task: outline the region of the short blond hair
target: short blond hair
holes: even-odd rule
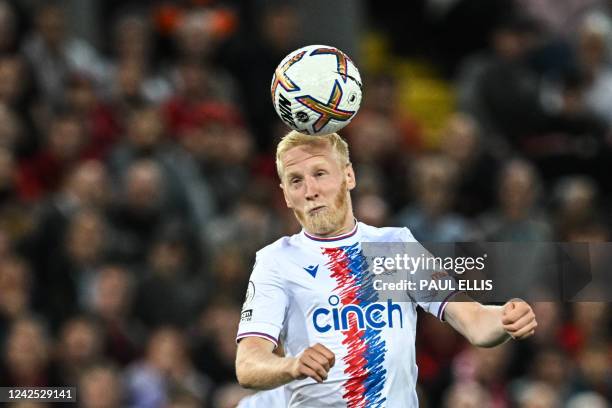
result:
[[[342,167],[343,166],[350,164],[349,150],[348,143],[339,135],[335,133],[314,136],[301,133],[294,130],[284,136],[278,144],[276,151],[276,162],[277,172],[282,182],[283,172],[283,168],[281,156],[289,150],[295,147],[301,146],[322,147],[328,143],[336,154]]]

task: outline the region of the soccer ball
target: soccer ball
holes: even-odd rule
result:
[[[349,57],[337,48],[323,45],[311,45],[293,51],[282,60],[276,69],[272,78],[271,93],[274,108],[279,116],[289,127],[302,133],[316,135],[334,133],[345,127],[357,113],[362,99],[362,85],[359,71]]]

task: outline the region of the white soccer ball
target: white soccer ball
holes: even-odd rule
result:
[[[274,108],[279,116],[289,127],[302,133],[314,135],[333,133],[345,127],[357,113],[362,99],[362,83],[358,69],[350,58],[337,48],[323,45],[311,45],[293,51],[283,59],[276,69],[272,78],[271,91]]]

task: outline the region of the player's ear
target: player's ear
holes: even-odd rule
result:
[[[279,185],[281,189],[283,192],[283,194],[287,207],[291,209],[292,207],[292,205],[291,205],[287,195],[286,190],[283,183],[281,182]]]
[[[346,179],[347,183],[347,187],[350,191],[356,187],[356,180],[354,171],[351,163],[348,163],[346,167],[345,174]]]

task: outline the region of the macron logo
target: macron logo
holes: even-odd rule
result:
[[[315,278],[318,270],[319,265],[311,265],[307,267],[302,268],[311,275],[312,275],[313,278]]]

